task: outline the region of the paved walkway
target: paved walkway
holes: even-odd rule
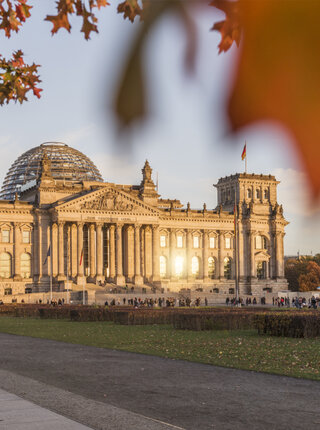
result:
[[[0,389],[0,430],[57,430],[61,429],[68,430],[90,430],[90,428],[36,405],[17,396]]]
[[[0,388],[93,429],[120,430],[170,430],[174,429],[199,430],[279,430],[318,430],[320,426],[319,400],[320,396],[320,382],[231,369],[137,354],[33,338],[0,334]]]

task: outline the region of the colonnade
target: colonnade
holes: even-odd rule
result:
[[[39,274],[42,268],[43,275],[52,273],[53,277],[58,281],[70,279],[80,284],[86,280],[93,283],[108,281],[122,286],[127,282],[139,285],[145,282],[156,282],[160,280],[160,255],[165,256],[167,264],[165,279],[170,280],[176,279],[175,264],[177,255],[183,255],[184,261],[184,268],[183,279],[190,281],[195,280],[192,271],[192,258],[196,255],[199,259],[200,265],[198,278],[205,282],[209,282],[209,257],[213,256],[215,264],[213,279],[224,279],[225,259],[227,255],[232,261],[232,271],[234,276],[235,252],[233,246],[230,250],[225,248],[225,230],[215,230],[216,244],[214,249],[209,247],[209,234],[213,231],[206,229],[201,230],[202,242],[198,249],[193,247],[192,229],[183,229],[185,239],[183,249],[178,248],[176,235],[181,233],[181,229],[171,228],[166,229],[167,241],[165,249],[160,247],[160,230],[158,225],[92,222],[75,222],[60,221],[50,224],[50,238],[47,243],[52,245],[50,254],[51,261],[46,268],[42,267],[46,250],[40,239],[45,229],[41,224],[37,226],[36,235],[38,236],[39,252],[42,257],[42,261],[38,261]],[[248,231],[244,236],[243,231],[239,231],[238,241],[239,251],[239,271],[240,281],[256,277],[256,268],[254,239],[256,232]],[[270,262],[267,266],[266,278],[283,277],[283,233],[277,232],[271,235],[269,251],[270,255]]]
[[[60,221],[51,225],[52,261],[52,275],[60,282],[68,277],[78,283],[82,283],[86,277],[90,282],[97,282],[106,280],[123,286],[127,281],[140,284],[144,281],[156,281],[160,279],[159,268],[159,226],[154,225],[126,224],[121,223],[109,224],[100,222],[90,223],[77,222],[73,223]]]

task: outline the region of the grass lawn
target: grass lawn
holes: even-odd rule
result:
[[[254,330],[238,331],[209,331],[197,332],[176,330],[169,326],[160,325],[140,326],[123,326],[108,322],[72,322],[68,320],[46,320],[26,318],[0,317],[0,332],[49,339],[71,343],[121,350],[204,363],[221,366],[265,372],[310,379],[320,380],[320,339],[299,339],[258,336]]]

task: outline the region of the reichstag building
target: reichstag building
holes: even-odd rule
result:
[[[87,156],[65,144],[49,142],[33,148],[21,155],[11,166],[4,180],[0,198],[0,296],[50,291],[65,291],[67,282],[71,290],[112,286],[124,287],[141,286],[154,291],[177,292],[184,289],[223,294],[234,294],[235,274],[239,280],[240,294],[260,295],[264,292],[277,292],[288,288],[284,275],[284,230],[287,223],[283,215],[282,206],[277,203],[277,187],[279,183],[274,176],[240,173],[219,179],[217,184],[218,204],[216,208],[191,209],[189,202],[184,206],[180,201],[161,198],[152,179],[152,170],[147,160],[143,166],[141,183],[137,185],[121,185],[104,181],[98,169]]]

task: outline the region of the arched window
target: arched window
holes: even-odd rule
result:
[[[199,271],[200,267],[199,258],[197,256],[193,256],[191,262],[191,272],[193,276],[198,277],[199,275]]]
[[[175,273],[177,277],[182,277],[183,273],[184,264],[184,260],[183,257],[179,256],[177,256],[175,260]]]
[[[213,257],[209,257],[208,262],[208,276],[210,279],[214,279],[215,273],[215,261]]]
[[[264,199],[268,199],[269,197],[269,191],[270,190],[266,189],[264,191]]]
[[[12,275],[12,258],[10,254],[5,252],[0,254],[0,277],[5,278],[10,278]]]
[[[232,274],[231,265],[231,258],[227,257],[224,260],[224,277],[227,279],[231,279],[231,272]]]
[[[167,274],[167,258],[164,256],[160,256],[160,278],[166,278]]]
[[[257,188],[256,191],[256,198],[259,199],[260,197],[260,189]]]
[[[250,199],[252,198],[252,192],[250,188],[248,188],[247,191],[247,198]]]
[[[21,274],[22,278],[30,278],[31,276],[31,255],[27,253],[23,253],[21,256],[20,262],[21,266]]]

